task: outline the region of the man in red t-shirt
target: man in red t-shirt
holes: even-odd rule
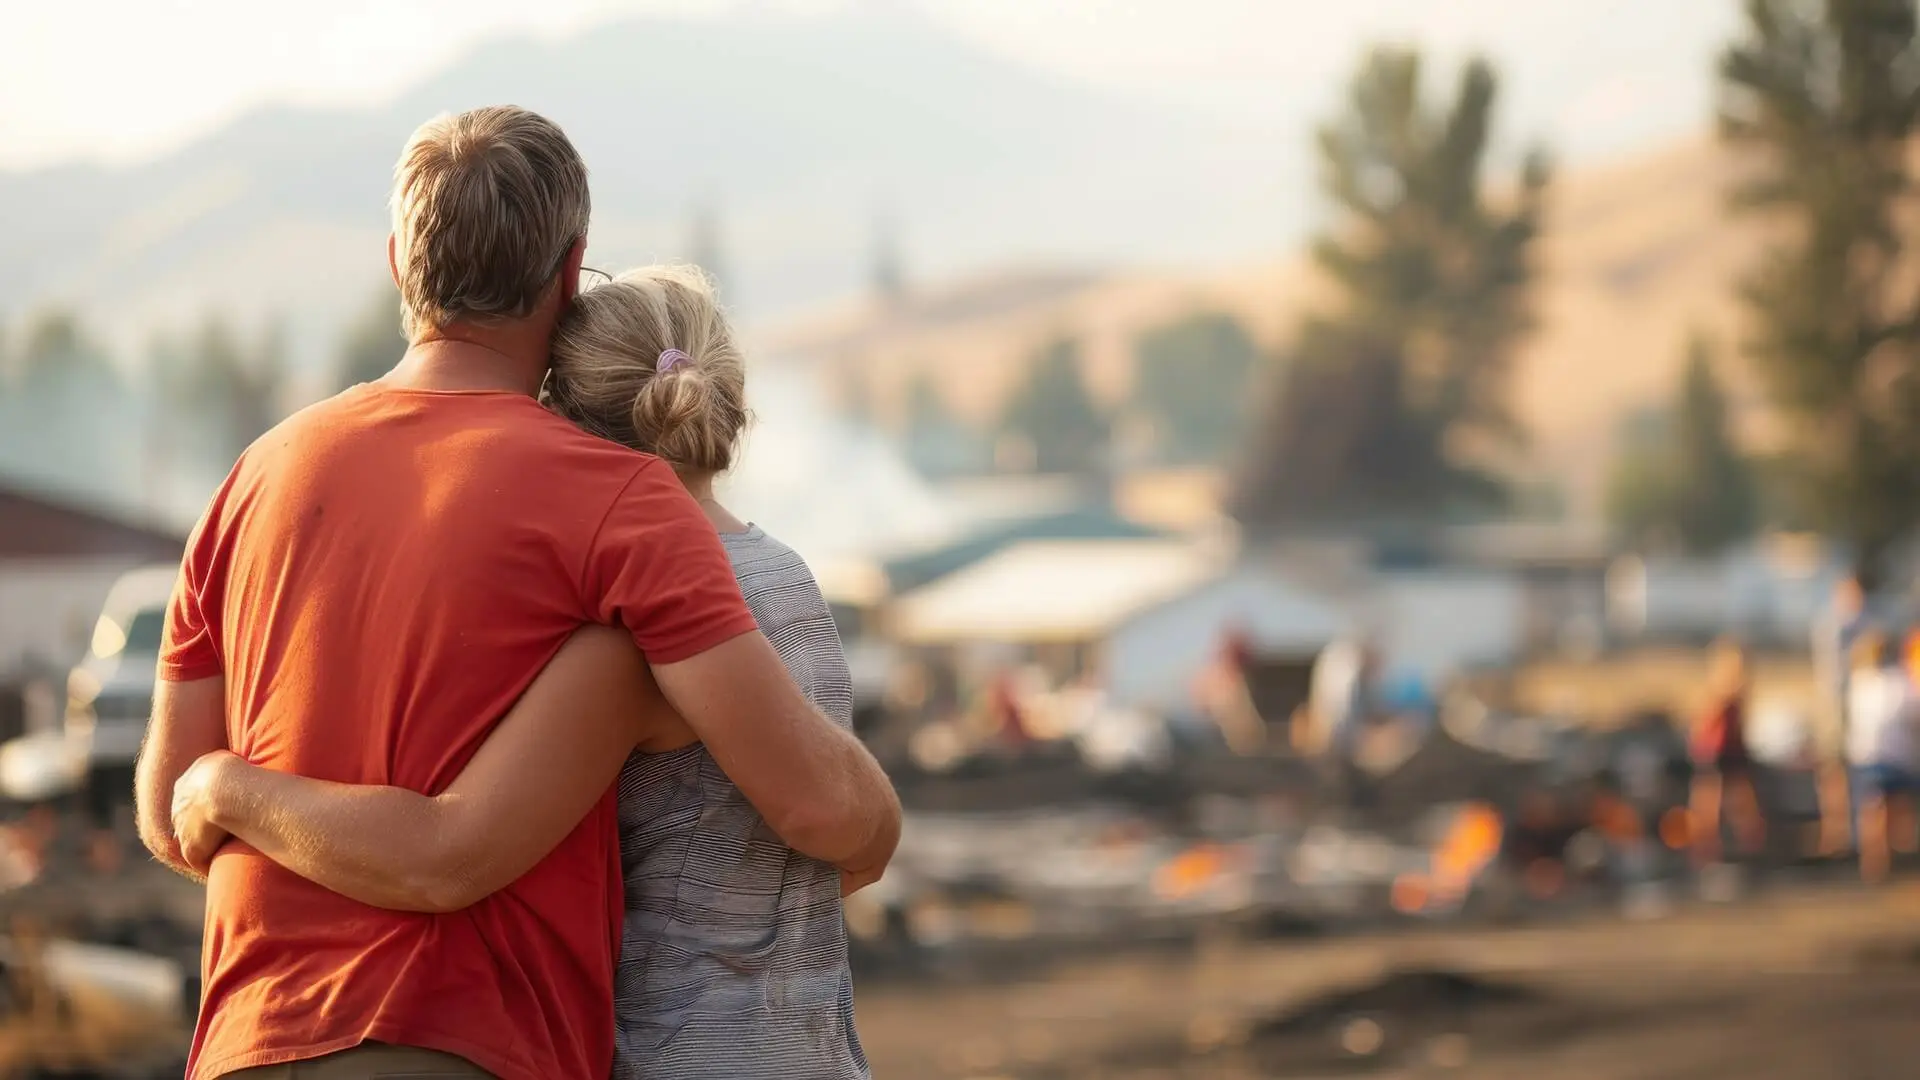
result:
[[[188,874],[169,816],[174,781],[201,755],[225,748],[266,767],[332,781],[437,791],[450,782],[545,665],[588,623],[623,627],[647,659],[659,689],[781,837],[868,880],[889,857],[898,835],[899,807],[883,774],[858,741],[809,707],[745,608],[726,554],[698,506],[661,462],[582,433],[536,404],[554,325],[576,290],[589,212],[585,169],[565,136],[546,119],[517,108],[488,108],[430,122],[413,135],[396,170],[389,261],[402,298],[410,347],[392,373],[295,414],[248,448],[196,526],[168,614],[154,713],[135,781],[142,838],[157,858]],[[521,879],[470,908],[442,915],[372,909],[305,881],[237,842],[224,846],[207,871],[204,990],[188,1076],[291,1075],[287,1063],[327,1057],[326,1077],[431,1074],[550,1080],[605,1077],[612,1064],[612,982],[622,907],[612,789],[558,793],[543,812],[580,824]],[[555,722],[555,759],[607,745],[606,731],[630,731],[635,699],[614,676],[576,681]]]

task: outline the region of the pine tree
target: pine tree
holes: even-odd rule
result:
[[[1006,404],[1000,426],[1001,435],[1017,437],[1031,448],[1032,468],[1041,473],[1096,474],[1105,469],[1110,421],[1094,401],[1082,374],[1079,344],[1075,339],[1062,337],[1044,347],[1034,359],[1026,379]]]
[[[981,433],[956,417],[940,387],[924,368],[915,370],[906,387],[905,427],[903,442],[909,462],[924,475],[938,477],[972,474],[986,471],[991,463],[991,447]]]
[[[268,324],[247,350],[240,364],[232,373],[232,395],[229,401],[230,417],[236,459],[241,451],[273,427],[283,417],[282,398],[285,392],[289,373],[284,325],[277,320]]]
[[[381,378],[397,363],[406,350],[406,337],[403,331],[398,299],[391,289],[383,288],[349,328],[339,348],[335,383],[342,389]]]
[[[1223,462],[1245,432],[1251,383],[1260,363],[1260,349],[1238,320],[1221,312],[1202,312],[1144,333],[1136,344],[1137,366],[1133,399],[1135,413],[1151,422],[1159,437],[1161,458],[1176,464]]]
[[[29,394],[53,392],[58,389],[79,386],[90,390],[119,383],[118,375],[105,351],[90,339],[73,313],[65,310],[53,310],[42,313],[25,328],[20,360],[20,379],[23,390]]]
[[[1467,63],[1451,100],[1437,107],[1422,99],[1422,58],[1412,50],[1384,48],[1370,52],[1350,87],[1345,114],[1318,133],[1323,187],[1340,218],[1315,246],[1315,260],[1342,297],[1336,309],[1304,323],[1268,410],[1235,500],[1243,522],[1259,532],[1318,522],[1362,523],[1491,510],[1504,500],[1496,467],[1524,441],[1506,399],[1514,349],[1529,327],[1530,255],[1548,175],[1542,154],[1529,154],[1510,195],[1488,198],[1483,176],[1497,91],[1496,73],[1483,59]]]
[[[1712,554],[1752,535],[1759,521],[1759,494],[1755,469],[1737,448],[1729,428],[1726,397],[1714,373],[1712,347],[1698,335],[1690,343],[1679,394],[1668,419],[1646,438],[1624,450],[1609,481],[1609,513],[1627,538],[1644,545],[1669,541],[1692,553]]]
[[[8,472],[16,472],[42,484],[102,498],[126,497],[137,480],[139,410],[130,389],[105,348],[87,332],[74,312],[50,309],[30,317],[22,328],[14,378],[0,398],[0,456]]]
[[[1905,243],[1898,223],[1912,192],[1906,157],[1920,117],[1920,60],[1913,0],[1747,0],[1745,34],[1721,56],[1721,133],[1728,144],[1747,153],[1758,171],[1733,192],[1735,209],[1788,225],[1742,280],[1742,295],[1752,314],[1752,334],[1743,344],[1777,411],[1790,424],[1799,492],[1811,517],[1851,544],[1862,572],[1874,572],[1886,551],[1920,522],[1920,303],[1900,271]]]
[[[276,325],[268,328],[254,343],[246,342],[222,317],[210,314],[192,336],[160,340],[151,359],[166,422],[165,442],[182,448],[188,465],[224,469],[282,416],[281,402],[288,374],[282,330]]]
[[[1680,509],[1678,520],[1680,538],[1693,550],[1713,552],[1751,536],[1758,523],[1758,492],[1752,467],[1740,451],[1731,433],[1726,396],[1714,372],[1711,346],[1702,338],[1692,341],[1682,383],[1675,434],[1679,459],[1677,465],[1682,486],[1694,495]]]

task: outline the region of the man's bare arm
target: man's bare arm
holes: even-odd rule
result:
[[[756,631],[742,634],[687,660],[656,666],[653,672],[664,695],[704,743],[718,764],[782,840],[799,852],[837,865],[859,878],[875,878],[891,857],[899,838],[900,808],[894,789],[876,760],[855,735],[822,715],[806,701],[764,635]]]
[[[360,902],[391,909],[442,912],[461,909],[515,881],[554,848],[608,790],[636,742],[656,742],[684,730],[665,703],[627,633],[601,626],[580,629],[545,668],[446,791],[431,797],[403,787],[330,783],[252,766],[228,754],[213,757],[188,780],[197,790],[182,796],[201,807],[208,825],[231,833],[293,872]]]
[[[201,756],[227,747],[227,731],[225,723],[225,680],[223,675],[183,682],[157,681],[152,714],[136,766],[135,783],[136,824],[142,842],[158,861],[197,881],[202,873],[184,860],[174,830],[171,809],[175,781]]]

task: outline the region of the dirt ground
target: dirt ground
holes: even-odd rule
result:
[[[1653,922],[1596,919],[1583,924],[1463,933],[1418,933],[1340,941],[1211,941],[1181,955],[1109,957],[998,985],[939,986],[869,983],[860,991],[859,1026],[879,1080],[1238,1080],[1334,1077],[1619,1080],[1911,1080],[1920,1067],[1920,886],[1874,893],[1836,887],[1688,911]]]

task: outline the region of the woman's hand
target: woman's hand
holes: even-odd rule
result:
[[[205,877],[216,852],[231,837],[226,829],[217,824],[216,806],[219,789],[227,774],[235,767],[245,767],[245,761],[227,750],[218,750],[200,756],[181,776],[174,786],[171,811],[174,833],[184,860],[197,873]]]

